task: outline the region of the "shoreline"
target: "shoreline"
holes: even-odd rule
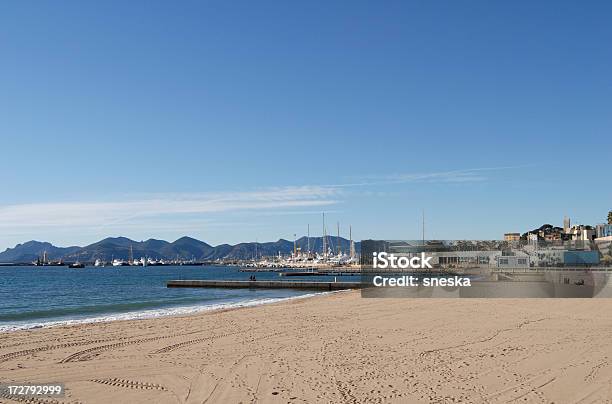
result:
[[[0,325],[0,335],[22,331],[26,331],[46,329],[60,327],[67,327],[101,323],[107,323],[127,321],[140,321],[161,318],[173,317],[180,318],[192,316],[205,313],[227,310],[232,310],[263,305],[282,303],[286,301],[313,298],[333,293],[344,292],[348,290],[339,290],[335,291],[328,291],[308,293],[301,295],[278,298],[265,298],[229,303],[215,303],[204,305],[166,307],[155,309],[151,309],[118,313],[109,313],[105,315],[90,317],[58,320],[42,321],[33,320],[31,324],[15,325]]]
[[[387,402],[484,402],[497,403],[519,400],[523,402],[576,402],[586,398],[592,402],[603,402],[610,397],[612,382],[612,299],[362,299],[358,291],[348,291],[255,306],[203,312],[190,315],[84,324],[13,332],[0,334],[0,379],[7,382],[65,383],[67,393],[61,402],[122,403],[280,402],[285,403],[382,401]]]

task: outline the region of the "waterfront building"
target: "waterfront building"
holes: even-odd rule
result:
[[[599,238],[607,237],[612,236],[612,224],[599,224],[597,225],[596,226],[596,237]]]
[[[608,236],[602,237],[594,239],[594,242],[600,252],[606,261],[612,261],[612,235]]]
[[[563,257],[563,261],[564,265],[574,266],[575,265],[597,265],[600,263],[600,259],[599,252],[595,251],[564,251]]]
[[[524,255],[501,255],[503,256],[498,256],[496,260],[497,268],[530,268],[530,260],[528,256]]]

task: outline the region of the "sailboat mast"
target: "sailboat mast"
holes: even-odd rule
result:
[[[355,249],[352,237],[352,226],[349,226],[349,230],[350,244],[349,248],[351,249],[349,251],[350,259],[353,259],[355,256]]]
[[[337,223],[337,246],[338,254],[340,257],[341,253],[340,236],[340,226],[338,221]]]
[[[323,232],[322,249],[323,257],[324,261],[325,261],[327,254],[326,238],[325,219],[325,214],[323,211]]]
[[[309,223],[307,226],[307,251],[309,257],[310,255],[310,238]]]

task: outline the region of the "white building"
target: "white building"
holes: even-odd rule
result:
[[[565,234],[569,234],[571,236],[571,240],[580,241],[591,241],[595,238],[596,234],[596,230],[589,226],[585,226],[581,225],[579,226],[574,226]]]

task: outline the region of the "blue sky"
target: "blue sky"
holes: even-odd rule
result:
[[[610,155],[612,143],[612,31],[610,2],[452,2],[355,2],[203,2],[119,2],[43,1],[0,3],[0,250],[31,239],[47,240],[59,245],[85,244],[107,236],[175,239],[186,233],[214,244],[293,237],[305,233],[308,222],[314,235],[321,232],[321,212],[326,210],[330,228],[340,221],[344,235],[352,223],[354,238],[418,238],[421,210],[425,208],[428,238],[500,238],[505,231],[525,231],[546,222],[560,225],[564,214],[584,223],[602,222],[612,206]]]

